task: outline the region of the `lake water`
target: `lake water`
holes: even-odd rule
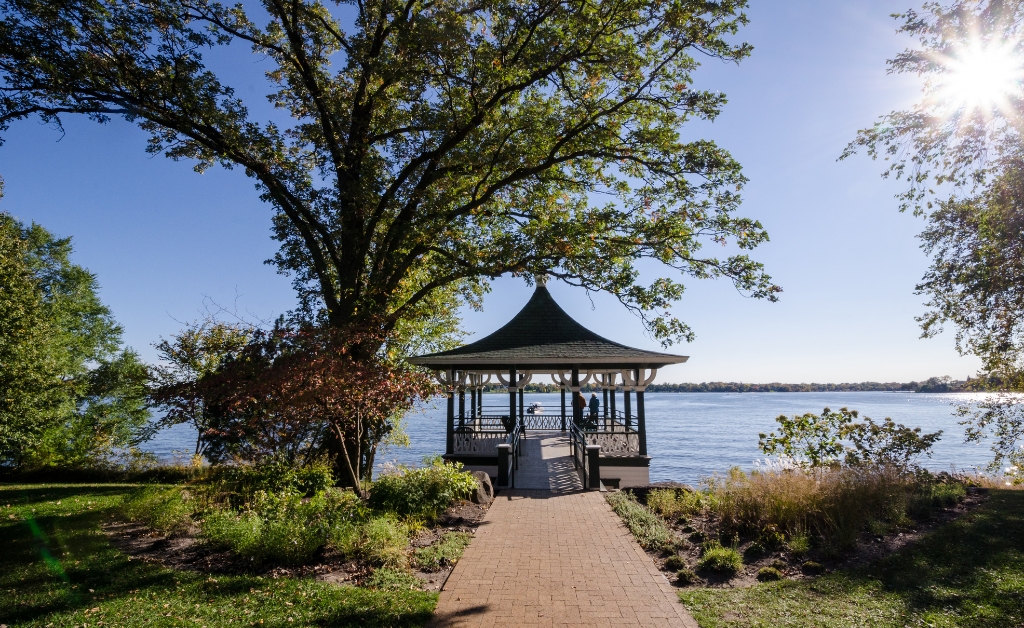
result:
[[[737,466],[748,470],[756,460],[764,457],[758,448],[758,433],[772,431],[776,425],[774,418],[781,414],[820,413],[825,406],[835,409],[846,407],[879,421],[887,417],[911,427],[921,427],[923,432],[944,431],[930,458],[921,462],[932,470],[971,470],[985,467],[992,457],[989,446],[963,443],[963,428],[952,414],[955,404],[984,397],[972,393],[927,394],[883,392],[817,393],[649,393],[645,395],[651,480],[695,483],[702,477]],[[440,399],[408,413],[404,425],[411,442],[409,448],[395,448],[378,455],[378,463],[419,464],[424,457],[444,452],[446,401]],[[143,448],[154,452],[162,459],[172,459],[175,451],[192,452],[196,433],[187,426],[177,426],[161,432]],[[552,394],[525,394],[525,403],[541,402],[548,413],[560,413],[560,395]],[[483,395],[485,410],[507,409],[508,395],[503,393]],[[615,406],[624,409],[620,392]]]

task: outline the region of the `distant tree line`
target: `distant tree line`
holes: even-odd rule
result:
[[[961,392],[976,390],[975,381],[970,378],[964,381],[953,380],[950,376],[932,377],[922,382],[913,381],[904,383],[896,382],[826,383],[804,383],[796,384],[775,382],[763,384],[736,382],[668,383],[649,385],[645,391],[663,393],[696,393],[707,392],[724,393],[791,392],[863,392],[896,391],[928,393]],[[559,391],[559,386],[552,384],[539,383],[526,385],[525,393],[553,393]],[[508,390],[503,386],[495,384],[489,384],[484,387],[485,393],[504,393]],[[600,387],[590,384],[582,388],[583,392],[600,392]]]

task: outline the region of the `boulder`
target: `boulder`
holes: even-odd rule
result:
[[[473,471],[472,476],[477,480],[477,488],[473,492],[471,496],[471,502],[479,504],[488,504],[493,500],[494,494],[494,489],[490,477],[486,472],[480,471]]]

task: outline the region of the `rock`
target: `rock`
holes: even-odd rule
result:
[[[478,504],[488,504],[493,500],[494,492],[490,477],[486,472],[480,471],[473,471],[472,476],[477,480],[477,487],[471,496],[471,502]]]

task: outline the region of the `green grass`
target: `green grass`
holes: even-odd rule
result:
[[[734,627],[804,627],[832,628],[861,626],[882,627],[913,626],[991,628],[1024,625],[1024,491],[993,491],[987,503],[974,512],[940,528],[918,542],[864,569],[834,572],[811,580],[764,583],[748,588],[686,590],[678,595],[703,628]]]
[[[607,494],[606,499],[613,509],[622,519],[639,544],[646,549],[657,550],[663,549],[675,540],[674,535],[661,518],[655,514],[651,510],[639,503],[631,493],[623,491]]]
[[[255,576],[211,576],[197,572],[175,571],[132,559],[112,547],[98,526],[112,514],[132,485],[0,485],[0,537],[3,541],[0,561],[0,623],[15,626],[117,626],[197,627],[280,626],[420,626],[429,621],[436,603],[436,594],[411,590],[391,591],[336,586],[308,579],[274,578]]]

